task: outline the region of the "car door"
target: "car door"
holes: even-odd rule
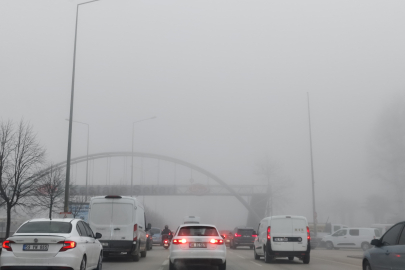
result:
[[[398,239],[401,232],[403,228],[403,223],[394,226],[388,231],[384,235],[381,239],[382,246],[371,249],[370,250],[371,269],[381,270],[385,270],[392,269],[393,262],[396,258],[396,248],[398,243]]]
[[[347,229],[342,229],[334,233],[330,239],[332,240],[334,246],[338,248],[344,246],[345,246],[345,242],[347,241]]]
[[[85,228],[87,237],[86,240],[87,246],[88,262],[88,266],[95,266],[98,261],[98,244],[96,244],[95,238],[93,233],[88,224],[84,222],[81,222],[82,224]]]
[[[399,239],[398,244],[393,247],[392,265],[392,269],[395,270],[405,270],[405,226],[404,226],[400,235]]]

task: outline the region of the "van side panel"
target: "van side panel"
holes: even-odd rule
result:
[[[294,218],[293,220],[292,218],[293,224],[293,237],[298,237],[302,239],[302,242],[295,242],[293,243],[294,247],[294,251],[306,251],[307,249],[308,242],[307,235],[307,224],[306,220],[302,219]]]

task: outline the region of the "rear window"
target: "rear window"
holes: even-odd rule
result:
[[[243,236],[252,236],[254,230],[252,229],[238,229],[237,233]]]
[[[149,231],[153,234],[160,234],[161,233],[160,229],[153,228]]]
[[[71,232],[72,228],[71,222],[44,221],[40,221],[38,222],[29,222],[23,225],[17,232],[18,233],[59,233],[66,234]]]
[[[215,227],[205,226],[190,226],[188,227],[184,227],[180,228],[178,235],[179,236],[219,236],[217,231]]]
[[[96,203],[91,206],[90,215],[91,222],[98,225],[109,225],[111,224],[112,214],[112,204],[110,203]]]

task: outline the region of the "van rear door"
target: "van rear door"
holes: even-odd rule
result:
[[[133,219],[134,221],[134,201],[122,198],[123,199],[114,199],[112,205],[112,236],[111,240],[133,240],[134,224]]]
[[[272,218],[271,223],[271,239],[272,243],[271,243],[273,252],[274,251],[293,251],[294,245],[294,243],[289,241],[289,238],[293,236],[293,223],[291,218]]]
[[[307,235],[307,224],[305,220],[300,218],[294,218],[292,219],[293,223],[293,240],[296,240],[293,242],[294,250],[295,251],[306,251],[307,249],[308,242]]]
[[[89,220],[89,224],[93,231],[98,232],[102,234],[102,238],[99,240],[111,240],[112,233],[111,224],[113,216],[113,199],[107,199],[101,198],[94,200],[91,206]]]

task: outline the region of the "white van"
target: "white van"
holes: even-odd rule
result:
[[[99,240],[103,246],[103,256],[107,257],[111,255],[124,255],[130,257],[135,261],[138,261],[140,256],[146,258],[147,248],[147,244],[146,231],[150,229],[150,224],[146,227],[145,215],[143,206],[138,202],[136,198],[124,196],[110,195],[106,196],[99,196],[91,198],[89,209],[89,224],[92,230],[102,233],[102,238]]]
[[[345,228],[338,231],[331,235],[325,236],[323,237],[322,242],[324,242],[327,249],[350,248],[362,248],[363,250],[367,250],[372,247],[370,244],[371,240],[379,238],[382,236],[379,229],[375,228]]]
[[[183,220],[183,223],[186,224],[199,224],[200,222],[200,217],[196,216],[185,216]]]
[[[259,260],[261,256],[264,256],[265,262],[270,263],[275,257],[286,257],[290,260],[293,260],[295,256],[304,261],[302,262],[307,265],[310,261],[310,234],[307,219],[302,216],[287,216],[274,216],[265,218],[261,220],[258,229],[256,238],[254,244],[254,256],[256,260]]]

